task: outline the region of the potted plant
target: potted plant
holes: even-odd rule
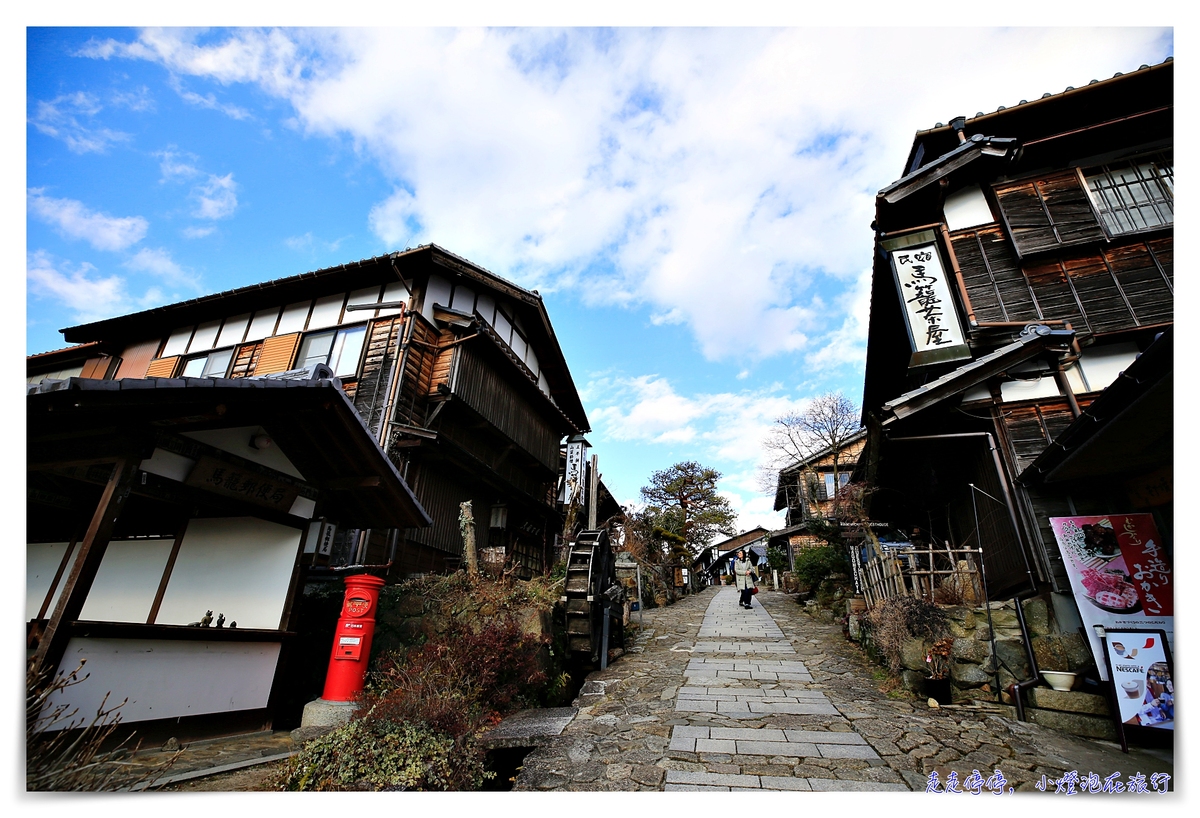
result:
[[[947,636],[934,642],[927,652],[926,660],[927,664],[927,672],[924,682],[924,690],[927,697],[934,699],[940,704],[950,704],[952,699],[951,682],[949,675],[953,637]]]

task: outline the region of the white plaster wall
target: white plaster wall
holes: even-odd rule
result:
[[[1016,401],[1029,399],[1053,397],[1060,395],[1056,380],[1052,374],[1045,374],[1037,380],[1006,381],[1001,384],[1001,393],[1003,401]]]
[[[300,541],[300,530],[249,517],[190,520],[156,620],[158,624],[187,624],[199,620],[208,609],[213,611],[214,620],[219,613],[224,613],[227,621],[236,621],[239,627],[278,629]]]
[[[948,195],[944,203],[944,214],[949,231],[953,231],[990,223],[995,221],[985,196],[978,185],[972,185]]]
[[[279,643],[190,642],[157,640],[71,638],[59,668],[65,672],[73,670],[84,657],[88,660],[85,669],[89,675],[86,680],[61,692],[47,704],[51,708],[64,701],[79,709],[79,715],[89,716],[95,713],[106,693],[110,693],[107,706],[112,706],[128,696],[129,701],[119,711],[124,723],[182,716],[262,708],[266,706],[280,650]]]
[[[1090,347],[1084,350],[1079,361],[1091,391],[1101,391],[1113,383],[1121,373],[1133,363],[1139,352],[1136,343],[1119,343],[1098,347]]]
[[[80,615],[81,620],[145,623],[154,599],[173,545],[173,539],[111,541],[108,545]]]
[[[183,436],[188,437],[299,479],[305,479],[274,441],[267,449],[256,449],[249,444],[254,435],[266,432],[261,426],[245,426],[188,432],[183,432]]]
[[[69,543],[27,543],[25,620],[29,621],[37,615],[67,547]],[[61,591],[62,579],[56,592],[47,613],[47,617],[51,615]],[[64,573],[64,578],[69,573],[70,565]]]
[[[429,321],[434,321],[433,307],[435,303],[443,306],[449,306],[451,291],[450,282],[438,275],[431,275],[429,278],[422,306],[422,313]]]
[[[151,457],[141,462],[140,470],[181,482],[185,480],[197,461],[160,448],[154,448]]]

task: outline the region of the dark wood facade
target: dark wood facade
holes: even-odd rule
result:
[[[66,340],[80,346],[30,357],[27,368],[31,382],[65,373],[91,378],[253,378],[322,363],[331,366],[362,420],[433,519],[433,526],[399,531],[339,528],[329,548],[305,554],[306,575],[315,578],[351,562],[390,566],[390,577],[439,572],[456,567],[463,557],[458,504],[471,500],[478,548],[504,547],[524,577],[549,569],[562,519],[555,505],[561,440],[588,430],[588,421],[540,297],[434,245],[422,247],[63,330]]]
[[[1048,517],[1149,509],[1170,516],[1170,500],[1136,509],[1119,503],[1111,492],[1072,492],[1021,477],[1173,322],[1173,66],[1168,62],[973,118],[961,118],[916,135],[903,178],[879,192],[875,223],[876,245],[863,406],[869,437],[859,468],[875,485],[870,514],[958,546],[983,547],[992,597],[1036,588],[1070,592]],[[883,242],[931,230],[945,270],[952,304],[946,305],[961,324],[970,360],[912,367],[905,314]],[[1169,455],[1145,468],[1170,473]],[[1156,421],[1171,425],[1170,413]]]

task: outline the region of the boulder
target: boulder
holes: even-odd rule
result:
[[[991,677],[977,664],[954,661],[951,668],[951,677],[958,687],[977,687],[988,682]]]
[[[1008,628],[1019,630],[1019,623],[1014,609],[1011,602],[992,603],[988,606],[990,610],[990,619],[992,626],[997,629]],[[977,619],[987,622],[989,618],[988,610],[980,608],[977,612]]]
[[[910,670],[905,670],[901,672],[901,686],[906,690],[911,692],[918,693],[922,690],[924,678],[922,673]]]
[[[990,654],[990,647],[988,643],[965,638],[957,638],[952,642],[951,654],[954,659],[976,663],[984,662]]]
[[[421,634],[421,619],[415,617],[404,620],[397,628],[397,633],[401,641],[406,644],[413,644]]]
[[[927,649],[923,640],[912,638],[905,641],[901,646],[901,663],[904,668],[922,673],[926,670],[928,664],[925,660],[927,655]]]
[[[1086,671],[1094,666],[1094,658],[1090,646],[1079,633],[1068,633],[1061,636],[1061,642],[1067,654],[1069,670],[1075,672]]]
[[[1044,599],[1038,598],[1025,600],[1022,604],[1022,608],[1028,630],[1031,636],[1049,635],[1051,631],[1048,608]]]
[[[1068,653],[1061,637],[1057,636],[1038,636],[1031,640],[1035,658],[1040,670],[1061,671],[1068,671],[1070,662]]]
[[[450,623],[446,617],[436,613],[431,613],[420,620],[420,632],[427,638],[432,638],[445,632],[448,628]]]
[[[1029,665],[1024,644],[1018,640],[997,640],[996,645],[996,653],[1001,667],[1006,668],[1015,676],[1021,679],[1027,679],[1031,677],[1031,669]]]
[[[946,614],[946,618],[953,622],[956,622],[967,630],[972,631],[976,625],[976,617],[973,610],[964,605],[951,605],[941,609]]]
[[[847,626],[849,638],[854,641],[859,641],[861,638],[861,628],[859,622],[860,620],[858,614],[849,614],[847,621]]]
[[[424,599],[420,596],[416,594],[407,594],[399,599],[395,607],[396,614],[402,617],[407,617],[420,616],[424,610]]]

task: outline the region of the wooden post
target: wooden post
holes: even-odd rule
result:
[[[464,542],[464,550],[467,564],[468,576],[477,577],[479,572],[475,536],[475,524],[472,509],[472,501],[468,500],[460,503],[460,513],[459,517],[460,529]]]
[[[62,659],[70,637],[71,623],[77,619],[83,607],[107,547],[114,525],[120,514],[129,493],[140,462],[139,458],[127,456],[117,459],[80,546],[79,551],[45,631],[31,660],[34,667],[52,673]]]
[[[587,500],[588,512],[587,516],[588,522],[588,530],[593,531],[597,529],[598,523],[598,496],[599,490],[598,457],[593,454],[590,460],[590,467],[588,477],[588,495]]]

